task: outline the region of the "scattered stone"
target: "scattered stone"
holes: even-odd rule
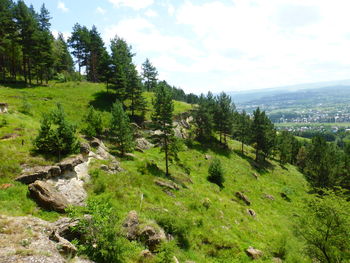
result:
[[[166,189],[163,189],[163,192],[167,194],[168,196],[172,197],[176,197],[175,194],[174,194],[170,191]]]
[[[21,175],[15,179],[15,180],[25,184],[29,184],[33,183],[37,180],[42,180],[58,176],[61,174],[61,168],[58,166],[35,166],[37,167],[26,168],[23,170]]]
[[[262,258],[263,252],[250,246],[246,251],[246,252],[248,255],[249,256],[253,259],[259,259],[261,256]]]
[[[145,258],[152,258],[153,256],[153,255],[150,250],[146,249],[142,251],[141,250],[140,257]]]
[[[154,145],[144,138],[137,138],[135,141],[136,145],[136,149],[143,150],[141,151],[147,150],[153,147],[154,147]]]
[[[56,232],[59,236],[69,241],[71,241],[75,239],[75,238],[79,238],[80,235],[75,231],[72,229],[78,225],[79,221],[78,219],[74,219],[66,217],[62,217],[53,223],[53,231],[51,232]],[[91,216],[87,215],[85,215],[84,218],[90,218],[91,220]]]
[[[6,184],[1,184],[0,186],[0,190],[4,190],[14,186],[13,184],[5,183]]]
[[[84,155],[88,155],[91,149],[89,144],[85,142],[84,142],[80,144],[80,153]]]
[[[173,256],[174,262],[175,263],[180,263],[176,256]]]
[[[207,160],[211,160],[212,158],[212,156],[207,154],[205,154],[205,159]]]
[[[264,196],[265,198],[270,200],[273,201],[275,200],[274,196],[268,194],[264,194]]]
[[[96,148],[101,147],[99,146],[104,147],[105,147],[102,141],[96,138],[93,138],[92,142],[91,140],[90,142],[90,146]]]
[[[107,165],[103,164],[100,166],[101,171],[102,170],[105,171],[109,171],[109,167]]]
[[[173,190],[178,190],[180,189],[178,185],[176,183],[172,182],[169,181],[169,182],[163,180],[157,179],[153,181],[156,183],[154,184],[156,184],[164,188],[167,188]]]
[[[250,205],[251,203],[247,196],[246,196],[241,192],[236,192],[235,194],[237,198],[243,201],[246,205]]]
[[[67,199],[54,188],[51,184],[41,181],[38,180],[33,183],[29,185],[29,192],[31,197],[42,207],[49,210],[53,210],[59,212],[64,212],[67,207],[68,207],[68,203]]]
[[[252,209],[247,209],[247,211],[248,215],[252,216],[254,219],[256,216],[256,212]]]
[[[146,225],[139,231],[138,236],[138,237],[142,243],[143,242],[149,249],[152,252],[156,251],[158,247],[162,242],[166,241],[166,237],[164,231],[164,230],[159,227],[156,227],[152,225]]]
[[[71,157],[67,158],[60,162],[58,165],[61,169],[61,173],[63,173],[67,171],[73,171],[75,166],[76,166],[84,162],[84,161],[81,155],[77,155],[79,156]]]
[[[6,103],[0,103],[0,114],[3,113],[8,113],[8,104]]]
[[[281,194],[280,192],[281,197],[286,201],[291,202],[291,199],[287,196],[288,195],[282,192]]]
[[[77,251],[77,249],[74,245],[64,238],[59,235],[56,231],[53,231],[49,238],[50,238],[50,240],[57,242],[57,248],[59,251],[59,252],[71,257],[76,255]]]
[[[202,204],[203,204],[203,206],[207,209],[209,209],[211,205],[211,200],[209,198],[205,198]]]
[[[138,215],[136,211],[133,210],[129,212],[123,224],[123,226],[126,232],[126,237],[130,240],[136,240],[138,235],[138,231],[139,223]]]
[[[0,140],[6,140],[13,139],[21,135],[17,134],[18,133],[9,133],[7,134],[6,134],[0,138]]]
[[[256,178],[254,179],[258,179],[259,175],[257,173],[253,173],[253,176]]]

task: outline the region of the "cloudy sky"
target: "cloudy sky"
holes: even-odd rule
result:
[[[48,0],[24,0],[28,4],[33,4],[38,11],[43,1],[52,15],[52,30],[63,32],[66,37],[76,22],[89,27],[96,25],[107,45],[116,34],[132,45],[135,56],[134,62],[139,65],[148,57],[159,71],[159,78],[167,80],[170,84],[183,88],[186,92],[205,93],[209,90],[215,92],[267,88],[313,82],[350,79],[350,0],[222,0],[218,1],[196,0]]]

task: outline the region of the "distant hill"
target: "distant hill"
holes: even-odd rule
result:
[[[265,89],[261,89],[244,91],[237,91],[227,92],[233,99],[235,103],[239,104],[257,100],[263,98],[271,97],[288,93],[294,93],[298,91],[302,91],[319,89],[326,88],[330,89],[333,88],[340,88],[350,87],[350,80],[341,80],[337,81],[330,81],[324,82],[310,83],[294,85],[279,87]]]

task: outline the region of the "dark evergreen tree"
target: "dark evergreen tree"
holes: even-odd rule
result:
[[[219,134],[220,142],[222,142],[222,138],[224,138],[224,142],[226,143],[226,139],[227,135],[231,136],[233,129],[233,121],[235,109],[235,105],[232,101],[231,97],[226,94],[227,93],[222,92],[219,96],[216,97],[216,105],[214,113],[214,119],[215,129]]]
[[[144,81],[144,85],[147,91],[149,91],[154,90],[157,84],[157,79],[158,73],[156,69],[151,63],[148,58],[147,58],[145,62],[142,65],[142,74]]]
[[[242,113],[236,113],[235,116],[234,127],[234,131],[233,136],[237,138],[241,143],[241,153],[244,154],[244,144],[248,144],[250,140],[251,136],[251,124],[252,122],[249,115],[248,116],[244,110]]]
[[[198,107],[194,110],[193,115],[194,121],[196,128],[196,135],[199,140],[203,140],[205,141],[210,139],[212,135],[214,127],[214,111],[212,101],[202,95],[201,96],[199,100]]]
[[[103,130],[103,128],[102,117],[100,113],[95,110],[93,106],[90,106],[86,115],[83,120],[84,124],[84,126],[83,130],[84,134],[88,136],[89,137],[93,137],[100,136]]]
[[[109,132],[109,137],[111,141],[116,143],[120,151],[123,157],[127,151],[132,151],[134,147],[133,136],[128,115],[124,112],[122,104],[117,100],[112,107],[111,114],[111,118]]]
[[[132,64],[130,71],[130,78],[127,97],[130,101],[128,108],[131,112],[131,115],[134,120],[136,112],[140,112],[138,113],[142,116],[144,116],[146,109],[146,101],[142,94],[142,86],[141,81],[135,66],[133,65]]]
[[[69,52],[67,43],[65,41],[62,33],[59,33],[57,38],[58,39],[54,40],[53,47],[53,57],[54,59],[53,64],[54,72],[57,73],[64,73],[62,72],[72,73],[74,70],[73,60]]]
[[[208,180],[209,181],[216,184],[221,188],[225,187],[223,185],[223,184],[225,180],[224,177],[224,172],[222,167],[221,162],[219,159],[214,159],[211,163],[208,170],[208,174],[209,174],[207,178]]]
[[[165,155],[166,172],[166,176],[169,176],[169,146],[173,140],[172,139],[174,135],[172,123],[172,119],[174,107],[172,99],[172,95],[165,85],[158,85],[156,90],[155,97],[153,101],[153,106],[154,110],[152,115],[152,119],[155,130],[160,130],[161,133],[158,136],[161,143],[161,150],[164,151]]]
[[[252,143],[254,143],[256,151],[256,155],[255,160],[258,161],[263,161],[272,151],[274,147],[275,143],[275,131],[274,126],[266,115],[264,111],[261,112],[259,107],[253,112],[252,133]]]

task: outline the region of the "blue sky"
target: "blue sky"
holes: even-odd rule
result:
[[[122,37],[133,47],[133,51],[136,55],[134,61],[139,67],[147,56],[159,71],[159,79],[165,79],[171,84],[182,88],[187,92],[199,93],[241,90],[258,89],[312,82],[350,79],[350,11],[350,0],[220,0],[103,0],[90,1],[86,0],[24,0],[28,4],[33,4],[37,11],[44,2],[53,17],[51,30],[55,33],[62,32],[67,37],[76,21],[88,27],[96,25],[106,44],[116,35]]]

